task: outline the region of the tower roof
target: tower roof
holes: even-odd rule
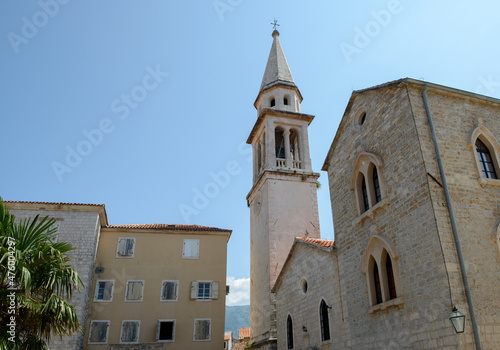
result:
[[[294,81],[285,56],[279,41],[279,32],[275,29],[272,34],[273,39],[273,43],[271,49],[263,78],[260,89],[261,92],[266,89],[278,83],[281,83],[295,87],[296,86]]]

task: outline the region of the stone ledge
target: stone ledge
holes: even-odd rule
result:
[[[371,314],[379,310],[384,310],[393,306],[400,306],[404,305],[404,301],[403,297],[398,297],[396,298],[376,305],[370,306],[367,311]]]
[[[366,211],[357,218],[355,219],[354,224],[356,225],[363,222],[368,217],[374,220],[375,214],[375,213],[379,211],[383,208],[384,210],[388,210],[387,209],[390,204],[388,198],[385,198],[379,202],[368,210]]]

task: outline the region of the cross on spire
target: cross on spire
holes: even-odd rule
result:
[[[277,27],[280,26],[277,22],[278,22],[275,18],[274,21],[269,24],[273,25],[274,30],[277,30]]]

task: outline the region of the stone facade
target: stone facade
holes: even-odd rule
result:
[[[500,341],[500,253],[498,243],[500,180],[484,178],[474,145],[478,136],[488,147],[499,176],[500,101],[486,97],[412,79],[403,79],[369,89],[353,92],[323,167],[328,173],[336,242],[330,265],[325,262],[319,275],[333,273],[334,277],[322,283],[322,294],[329,297],[332,343],[305,343],[301,326],[305,323],[309,334],[317,338],[319,323],[318,300],[308,300],[296,292],[302,278],[314,281],[319,278],[314,262],[327,253],[294,244],[290,258],[275,287],[276,296],[279,348],[286,348],[287,330],[284,324],[288,312],[294,320],[293,327],[296,349],[306,349],[312,346],[323,349],[476,349],[472,318],[467,299],[440,170],[422,93],[426,84],[428,104],[437,137],[469,283],[482,349],[497,349]],[[449,320],[453,305],[466,315],[465,332],[457,335]],[[391,260],[392,287],[386,262]],[[341,292],[328,296],[330,292],[338,287]],[[378,180],[371,179],[376,168]],[[373,185],[362,188],[363,181]]]
[[[90,303],[91,286],[93,281],[93,276],[101,225],[107,225],[107,220],[104,205],[91,205],[48,203],[10,202],[5,202],[13,215],[19,220],[27,218],[34,218],[38,213],[41,218],[48,216],[55,219],[59,229],[58,241],[71,243],[76,249],[70,253],[71,258],[71,265],[79,274],[85,288],[74,294],[70,302],[74,307],[83,331],[70,337],[57,338],[53,337],[50,343],[50,349],[82,349],[85,330]]]

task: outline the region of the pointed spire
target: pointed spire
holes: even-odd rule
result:
[[[279,41],[279,34],[278,30],[274,30],[272,34],[273,42],[266,67],[263,79],[261,85],[260,90],[261,92],[267,88],[278,83],[283,83],[287,85],[296,86],[294,82],[293,78],[286,59]]]

